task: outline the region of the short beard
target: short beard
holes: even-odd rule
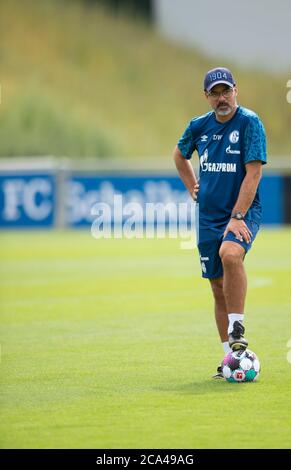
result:
[[[227,110],[223,111],[222,110],[218,108],[216,111],[217,114],[221,116],[226,116],[230,114],[233,110],[234,109],[229,106]]]

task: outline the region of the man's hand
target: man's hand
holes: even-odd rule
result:
[[[197,196],[199,189],[199,183],[196,183],[192,191],[191,192],[191,196],[195,202],[197,200]]]
[[[244,240],[248,243],[252,242],[251,241],[252,234],[251,232],[244,221],[231,218],[224,232],[223,237],[225,237],[226,236],[228,232],[232,232],[240,242]]]

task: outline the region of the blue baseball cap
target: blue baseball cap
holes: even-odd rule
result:
[[[216,85],[219,84],[225,84],[232,87],[235,86],[235,81],[233,76],[229,69],[223,67],[219,67],[208,71],[205,76],[204,81],[204,90],[208,92]]]

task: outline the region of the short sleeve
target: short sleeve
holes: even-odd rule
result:
[[[181,137],[177,145],[182,154],[184,158],[189,159],[191,158],[193,153],[196,148],[196,147],[191,126],[192,121],[191,121]]]
[[[267,163],[266,146],[266,136],[264,127],[260,119],[256,116],[252,116],[249,120],[246,127],[244,137],[244,164],[248,163],[252,161],[261,161],[263,165]]]

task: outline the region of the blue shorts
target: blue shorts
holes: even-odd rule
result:
[[[223,235],[226,225],[218,229],[216,228],[207,230],[203,229],[199,231],[199,240],[198,247],[202,271],[202,277],[211,279],[214,278],[218,278],[223,276],[223,268],[219,252],[220,247],[223,241],[231,241],[237,243],[243,247],[247,253],[250,249],[259,229],[259,225],[255,222],[247,219],[245,222],[252,233],[251,242],[247,243],[245,240],[239,241],[232,232],[228,232],[224,238]]]

